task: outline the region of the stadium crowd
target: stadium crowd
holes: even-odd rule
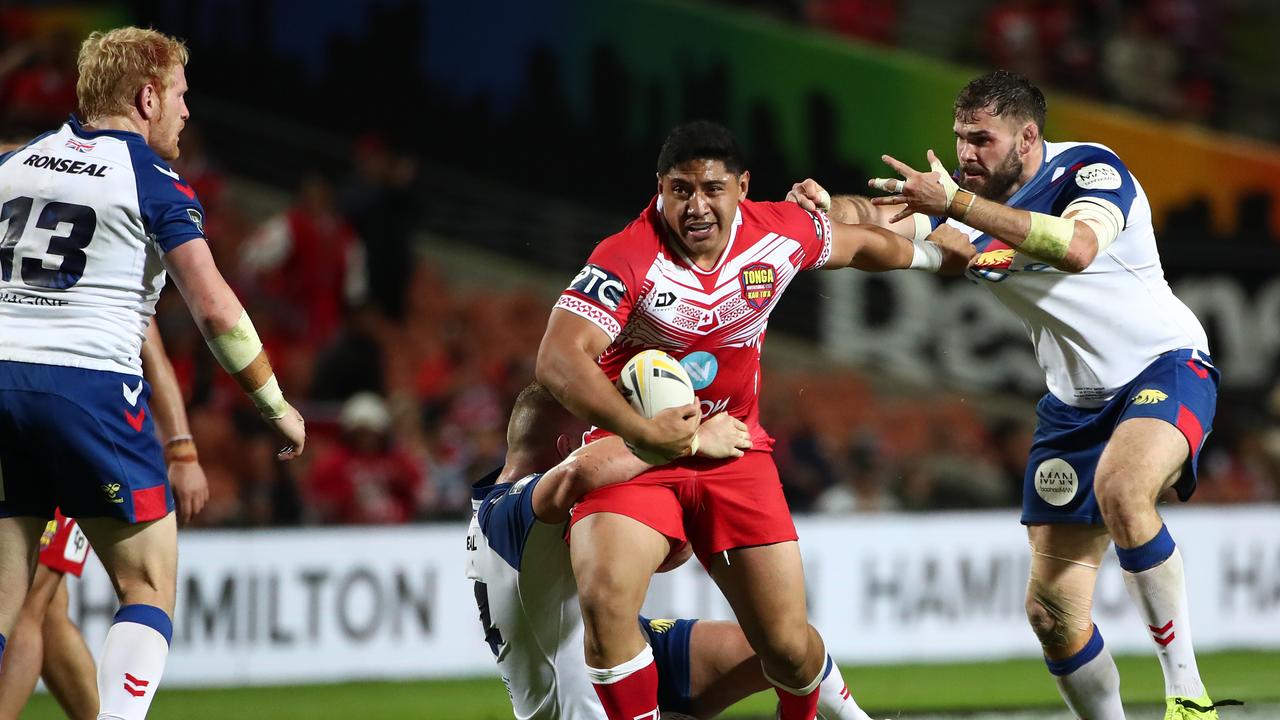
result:
[[[1266,106],[1267,83],[1261,69],[1273,61],[1258,56],[1259,38],[1275,34],[1280,18],[1266,3],[1239,0],[1225,3],[1206,0],[988,0],[978,3],[940,3],[933,0],[887,3],[870,0],[756,0],[753,4],[761,9],[877,45],[898,46],[950,60],[1014,70],[1041,84],[1158,115],[1272,139],[1280,136],[1280,124],[1251,108]],[[969,32],[955,32],[956,27],[970,28]]]
[[[210,502],[196,524],[211,526],[383,523],[462,518],[470,512],[468,484],[502,462],[507,411],[519,390],[533,375],[532,364],[555,294],[517,281],[479,289],[454,284],[416,243],[415,161],[373,133],[356,139],[345,177],[304,176],[288,203],[261,217],[206,151],[198,127],[186,129],[177,167],[205,204],[207,233],[218,264],[251,313],[289,397],[298,398],[311,431],[307,452],[298,463],[277,464],[272,440],[234,381],[219,371],[173,289],[157,306],[157,319],[185,393],[197,446],[209,480]],[[795,511],[836,513],[1016,506],[1032,430],[1029,416],[1008,416],[941,389],[889,389],[853,368],[796,371],[774,354],[762,406],[764,423],[777,440],[776,456],[788,499]],[[74,105],[74,68],[66,63],[76,46],[69,34],[55,32],[8,44],[0,57],[0,137],[18,138],[58,125]],[[1262,421],[1233,422],[1228,410],[1204,458],[1197,502],[1248,502],[1280,499],[1280,386]],[[1069,60],[1081,19],[1057,17],[1070,4],[1007,1],[992,6],[985,32],[1002,41],[983,44],[1014,55],[988,58],[1036,75],[1065,70],[1061,83],[1080,77],[1070,63],[1103,67],[1115,61],[1109,51]],[[1177,112],[1195,92],[1170,90],[1150,81],[1150,109]],[[810,10],[834,24],[856,6],[885,4],[830,1],[810,3]],[[1006,34],[1044,33],[1060,26],[1074,29],[1022,53]],[[882,32],[871,40],[890,42],[896,19],[884,9]],[[1135,11],[1126,27],[1148,27],[1155,16]],[[1180,33],[1159,32],[1162,42],[1179,43]]]

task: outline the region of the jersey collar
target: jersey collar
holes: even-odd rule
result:
[[[73,114],[69,116],[67,124],[73,134],[81,138],[90,139],[102,137],[110,137],[126,141],[144,142],[142,136],[135,132],[109,129],[91,130],[86,130],[76,116]]]
[[[1041,142],[1041,164],[1034,176],[1003,204],[1014,208],[1017,202],[1039,190],[1043,184],[1043,180],[1049,175],[1048,170],[1052,164],[1049,160],[1049,149],[1048,144],[1042,137]]]

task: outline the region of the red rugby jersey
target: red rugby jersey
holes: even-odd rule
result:
[[[831,226],[825,215],[807,212],[794,203],[741,201],[727,246],[711,271],[698,268],[672,239],[655,197],[643,213],[623,230],[597,244],[586,265],[560,297],[555,306],[586,318],[602,329],[612,341],[599,360],[600,367],[615,383],[628,358],[645,349],[658,348],[680,360],[692,379],[705,418],[724,411],[748,424],[756,449],[768,450],[773,442],[759,424],[760,355],[769,315],[787,286],[799,271],[821,268],[831,255]]]

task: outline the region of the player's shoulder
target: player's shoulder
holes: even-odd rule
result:
[[[760,201],[742,200],[739,205],[743,226],[750,229],[756,229],[766,232],[774,232],[792,237],[798,237],[798,233],[807,233],[812,229],[813,236],[822,237],[827,233],[824,228],[825,216],[807,211],[795,203],[783,201]]]
[[[1120,169],[1126,169],[1125,165],[1116,152],[1104,144],[1091,142],[1046,142],[1045,162],[1053,166],[1078,169],[1094,164],[1108,164]]]

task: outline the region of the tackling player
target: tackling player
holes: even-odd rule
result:
[[[869,185],[895,194],[868,202],[860,198],[837,199],[832,216],[869,222],[901,221],[912,212],[942,218],[967,231],[976,252],[966,274],[988,288],[1026,323],[1049,388],[1037,406],[1038,424],[1024,480],[1022,522],[1027,525],[1032,556],[1026,611],[1065,702],[1078,717],[1099,720],[1123,719],[1117,668],[1091,618],[1091,601],[1103,552],[1113,539],[1127,589],[1148,628],[1165,676],[1166,720],[1218,717],[1201,679],[1193,649],[1182,558],[1154,503],[1170,487],[1186,502],[1196,488],[1196,460],[1213,421],[1219,375],[1209,356],[1206,334],[1192,312],[1174,296],[1163,275],[1152,226],[1151,209],[1140,184],[1112,150],[1094,143],[1046,142],[1042,135],[1046,110],[1044,95],[1023,77],[998,70],[971,81],[955,100],[954,128],[959,169],[953,178],[929,150],[931,172],[921,173],[886,155],[883,159],[906,179],[874,179]],[[791,196],[809,208],[826,193],[813,180],[795,185]],[[905,204],[899,213],[879,211]]]
[[[564,531],[574,500],[592,488],[624,481],[652,467],[634,456],[617,437],[605,438],[582,448],[557,465],[559,420],[568,414],[545,389],[535,383],[520,393],[508,425],[508,453],[504,467],[473,488],[474,513],[468,533],[468,577],[473,580],[486,640],[493,650],[517,718],[524,720],[599,720],[606,716],[584,667],[582,624]],[[650,620],[640,617],[638,625],[653,648],[659,677],[659,702],[664,718],[712,717],[739,700],[769,687],[740,628],[735,623],[691,620]],[[752,445],[744,424],[722,412],[698,427],[699,454],[708,457],[739,456]],[[820,690],[820,712],[832,720],[868,720],[846,689],[839,669],[829,659]],[[670,569],[689,557],[686,549],[659,570]]]
[[[68,615],[66,574],[81,576],[91,548],[77,522],[55,511],[55,518],[45,527],[33,580],[8,643],[5,662],[0,669],[0,720],[16,720],[28,701],[38,678],[42,679],[69,719],[90,720],[97,717],[98,705],[94,660],[79,630]],[[141,351],[143,374],[152,389],[151,405],[164,447],[165,460],[181,525],[186,523],[203,508],[208,496],[207,482],[190,433],[180,388],[154,322],[150,323]]]
[[[161,448],[155,435],[138,353],[167,271],[172,275],[216,358],[240,383],[285,445],[278,457],[289,460],[302,452],[305,436],[302,418],[285,400],[247,314],[216,268],[204,238],[202,210],[192,189],[168,164],[179,156],[178,137],[189,114],[184,102],[186,49],[180,42],[151,30],[124,28],[91,34],[79,49],[77,94],[80,116],[13,152],[0,155],[0,218],[8,225],[0,246],[0,517],[0,657],[27,591],[37,539],[56,506],[78,520],[114,583],[121,606],[108,633],[98,674],[99,716],[127,720],[145,717],[161,678],[171,637],[176,575],[176,521]]]
[[[823,214],[806,212],[793,204],[746,201],[749,177],[731,134],[721,126],[697,121],[672,130],[656,163],[658,195],[625,230],[602,241],[553,309],[537,360],[537,378],[574,414],[598,427],[591,440],[613,432],[641,450],[676,460],[625,483],[598,489],[584,497],[573,513],[571,553],[585,625],[586,659],[597,691],[611,720],[631,720],[657,713],[657,673],[651,650],[635,622],[651,576],[673,549],[687,540],[724,594],[778,694],[782,720],[812,720],[827,655],[821,639],[807,621],[802,565],[796,535],[770,452],[773,441],[759,424],[760,351],[770,312],[798,271],[848,267],[879,271],[923,264],[926,245],[877,227],[831,224]],[[702,404],[664,411],[650,420],[637,413],[612,386],[628,358],[646,348],[659,348],[678,358],[689,372]],[[724,411],[749,426],[754,446],[744,457],[725,460],[687,458],[698,419]],[[946,230],[935,234],[937,240],[964,240]]]

